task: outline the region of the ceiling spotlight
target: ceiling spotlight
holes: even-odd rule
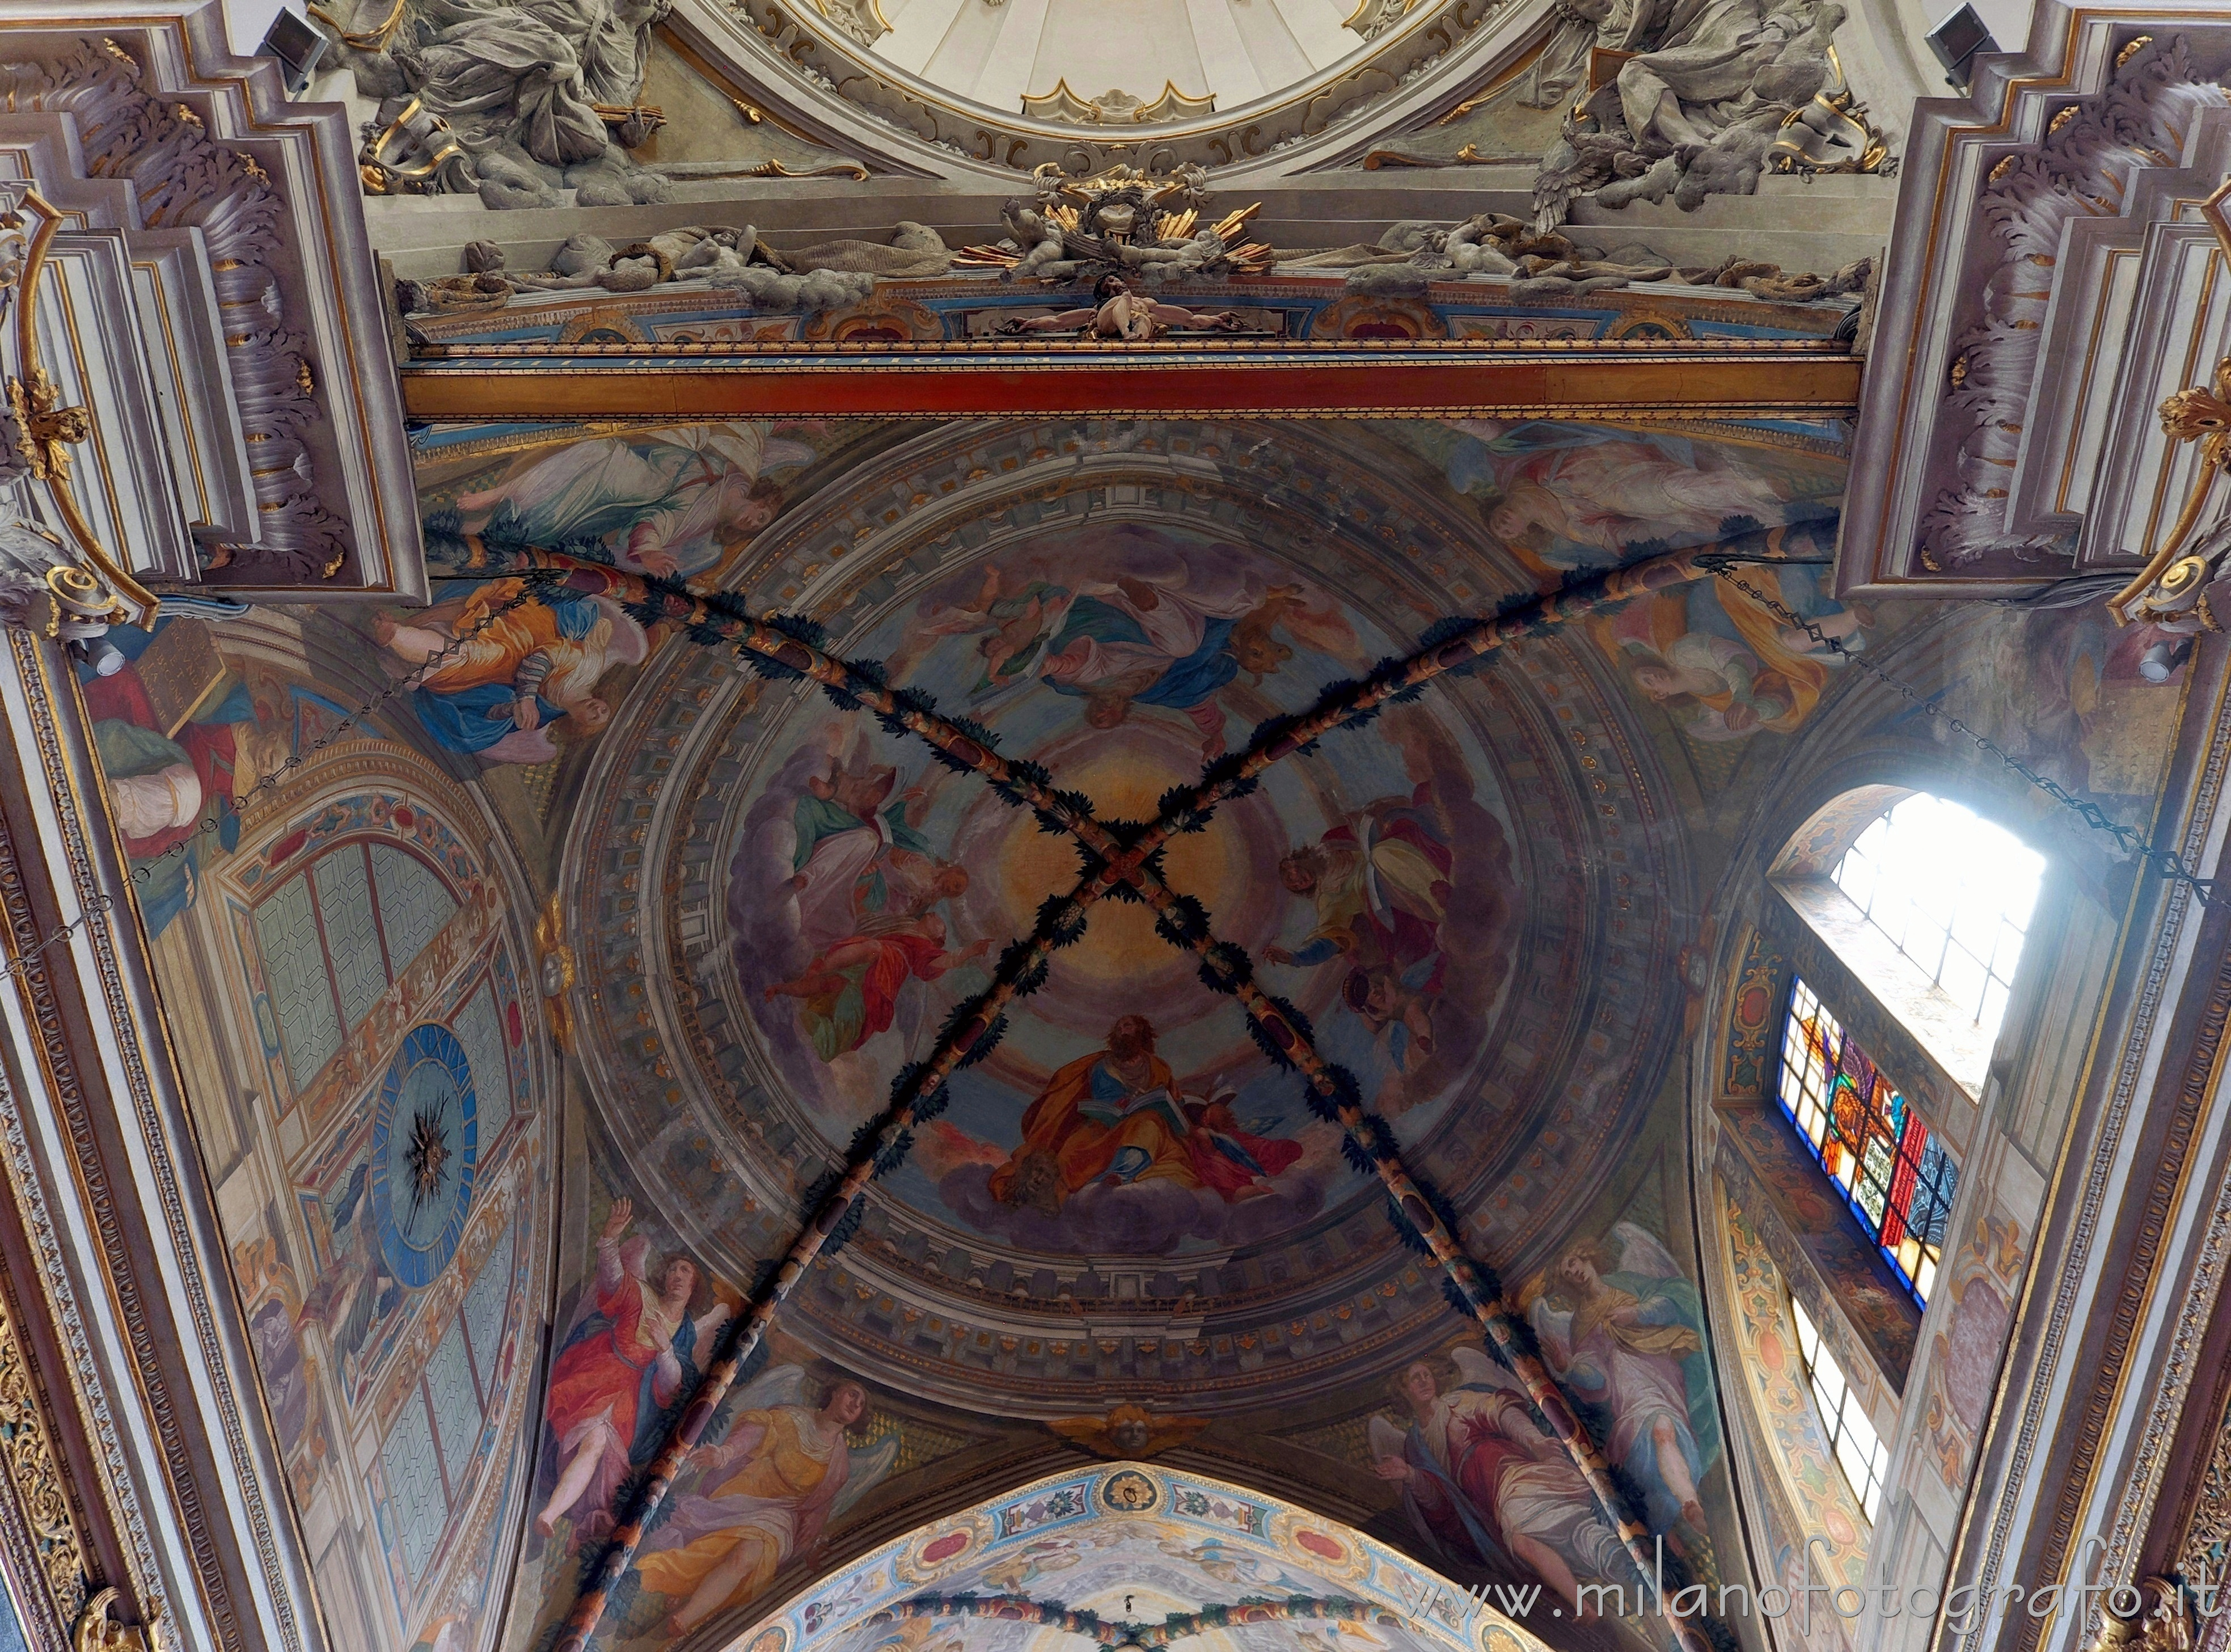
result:
[[[1948,73],[1948,83],[1963,95],[1969,92],[1971,81],[1969,65],[1977,54],[2001,50],[1972,3],[1964,3],[1938,23],[1924,38]]]
[[[2144,650],[2138,664],[2139,674],[2147,682],[2156,683],[2166,683],[2190,655],[2193,645],[2189,638],[2176,640],[2157,639]]]
[[[307,20],[290,9],[281,8],[256,49],[256,55],[274,59],[280,66],[288,98],[300,97],[307,91],[328,42],[326,36],[312,27]]]

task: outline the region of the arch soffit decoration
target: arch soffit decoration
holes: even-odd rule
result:
[[[374,1013],[287,1105],[307,1123],[304,1165],[365,1128],[359,1110],[405,1030],[455,1013],[488,970],[481,959],[503,960],[509,994],[498,1002],[518,1008],[525,1021],[510,1059],[508,1114],[487,1116],[480,1143],[483,1166],[450,1267],[411,1300],[407,1321],[378,1358],[346,1422],[354,1429],[372,1428],[418,1380],[434,1346],[428,1328],[443,1325],[508,1232],[527,1241],[514,1248],[515,1311],[505,1331],[524,1348],[547,1320],[557,1278],[546,1235],[558,1213],[561,1105],[540,993],[535,990],[528,888],[500,833],[489,833],[484,805],[433,757],[375,729],[371,736],[344,740],[315,753],[244,819],[239,846],[209,877],[219,903],[242,914],[329,850],[356,843],[389,843],[430,871],[457,904],[440,932],[388,990],[395,1001]],[[450,1513],[441,1559],[404,1594],[399,1607],[415,1623],[451,1612],[467,1622],[482,1609],[485,1581],[508,1568],[521,1540],[527,1489],[515,1462],[534,1441],[540,1384],[527,1357],[511,1364],[467,1485]]]
[[[1495,1606],[1493,1592],[1468,1590],[1332,1516],[1224,1480],[1138,1461],[1116,1461],[1028,1480],[833,1566],[740,1629],[703,1641],[760,1652],[860,1652],[899,1644],[893,1628],[914,1616],[976,1622],[967,1644],[994,1652],[1113,1644],[1232,1652],[1232,1627],[1280,1622],[1281,1605],[1297,1597],[1320,1603],[1322,1618],[1362,1623],[1398,1652],[1545,1652],[1544,1642]],[[1016,1587],[1012,1563],[1025,1551],[1060,1553],[1068,1568]],[[1049,1622],[1048,1605],[1098,1618],[1100,1624]]]

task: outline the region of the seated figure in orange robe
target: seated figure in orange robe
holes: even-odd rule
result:
[[[988,1185],[993,1196],[1009,1205],[1031,1205],[1052,1214],[1075,1191],[1103,1177],[1122,1182],[1167,1179],[1192,1188],[1201,1184],[1185,1137],[1189,1128],[1168,1063],[1154,1054],[1154,1031],[1145,1017],[1130,1014],[1119,1019],[1109,1032],[1106,1048],[1070,1062],[1057,1071],[1022,1118],[1023,1137],[1006,1163],[993,1170]]]

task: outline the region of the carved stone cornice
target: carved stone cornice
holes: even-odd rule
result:
[[[133,582],[224,587],[228,594],[422,594],[407,446],[388,362],[386,328],[343,110],[288,104],[272,64],[230,57],[217,10],[168,0],[125,23],[95,10],[0,25],[0,147],[11,183],[0,206],[31,230],[6,373],[16,384],[3,483],[29,474],[57,489],[41,515],[128,599]],[[60,493],[74,435],[87,434],[74,500]]]
[[[1841,588],[1856,595],[2009,595],[2070,575],[2133,573],[2157,535],[2158,498],[2181,499],[2193,457],[2121,434],[2153,427],[2163,397],[2183,387],[2193,351],[2215,360],[2223,324],[2207,299],[2215,237],[2192,210],[2231,170],[2231,27],[2221,13],[2158,9],[2108,13],[2045,8],[2033,38],[2033,56],[1984,59],[1970,100],[1922,102],[1909,138],[1895,234],[1884,272],[1846,515]]]

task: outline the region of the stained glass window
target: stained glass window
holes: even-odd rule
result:
[[[1782,1053],[1779,1094],[1784,1107],[1859,1221],[1917,1298],[1926,1301],[1940,1265],[1943,1239],[1957,1187],[1957,1168],[1923,1119],[1801,978],[1793,982]]]
[[[1827,1347],[1802,1304],[1793,1296],[1788,1299],[1797,1333],[1801,1360],[1820,1419],[1837,1462],[1870,1522],[1876,1515],[1889,1463],[1889,1452],[1832,1351]]]
[[[1833,880],[1875,926],[1969,1015],[1987,1043],[1997,1035],[2042,878],[2045,859],[2009,832],[1962,807],[1926,794],[1913,794],[1877,819],[1853,844],[1833,873]]]

